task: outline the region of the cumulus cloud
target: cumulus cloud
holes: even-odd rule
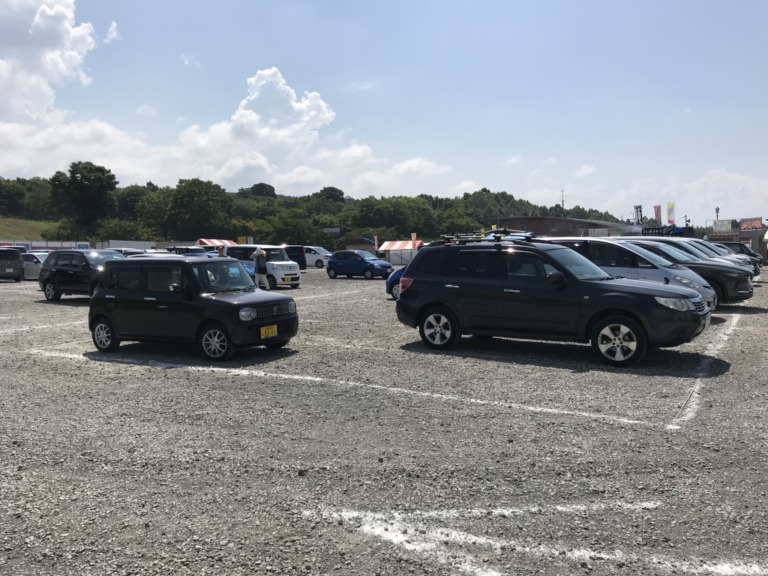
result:
[[[143,104],[136,110],[136,114],[140,116],[149,118],[156,117],[158,114],[157,110],[149,104]]]
[[[0,92],[0,121],[28,121],[57,122],[62,120],[62,112],[55,109],[55,86],[65,81],[74,80],[86,85],[91,81],[83,67],[85,57],[95,46],[93,27],[89,24],[75,25],[74,0],[42,3],[31,0],[4,0],[0,5],[3,16],[0,23],[0,84],[4,87]]]
[[[191,67],[200,68],[200,64],[197,59],[193,56],[185,54],[182,54],[181,57],[182,64],[187,67]]]
[[[517,154],[513,155],[510,155],[503,159],[503,165],[508,166],[514,166],[519,165],[522,161],[522,156]]]

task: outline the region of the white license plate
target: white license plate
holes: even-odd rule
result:
[[[15,270],[12,268],[7,268],[4,270],[8,273],[11,273]]]

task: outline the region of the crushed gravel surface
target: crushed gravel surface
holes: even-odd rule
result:
[[[46,302],[35,281],[0,283],[0,575],[418,575],[623,574],[768,575],[768,424],[766,420],[768,353],[766,338],[768,289],[757,281],[753,300],[716,310],[710,328],[696,341],[676,348],[651,350],[640,363],[626,370],[608,367],[584,344],[465,338],[450,352],[432,352],[421,343],[417,331],[399,324],[382,280],[329,279],[324,270],[307,269],[300,289],[281,291],[296,298],[300,317],[299,335],[281,350],[246,349],[224,364],[208,363],[194,345],[125,343],[112,355],[96,352],[87,327],[88,298],[65,296],[59,303]]]

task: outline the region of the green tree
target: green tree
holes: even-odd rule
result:
[[[90,235],[97,229],[99,220],[115,216],[116,204],[114,192],[117,186],[117,182],[113,174],[107,169],[89,162],[75,162],[70,165],[69,175],[58,170],[51,179],[51,193],[52,201],[59,210],[59,215],[70,220],[75,229],[81,229]]]
[[[229,222],[232,217],[232,195],[227,192],[220,186],[209,181],[203,181],[199,179],[180,180],[175,190],[171,195],[168,213],[168,227],[171,237],[178,239],[192,239],[200,237],[218,238],[229,229]]]

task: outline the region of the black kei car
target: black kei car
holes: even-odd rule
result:
[[[204,256],[182,258],[170,256],[149,258],[136,257],[106,262],[100,283],[90,301],[89,326],[95,347],[102,352],[114,352],[122,341],[196,342],[204,355],[211,361],[222,361],[231,358],[238,347],[264,346],[268,348],[282,348],[298,333],[298,316],[294,299],[286,295],[259,289],[241,263],[235,259],[227,257],[209,258]]]
[[[423,247],[408,265],[401,279],[401,292],[396,304],[397,320],[411,327],[418,327],[423,342],[433,349],[447,349],[456,344],[462,334],[544,340],[589,342],[605,363],[620,367],[627,366],[641,359],[648,347],[671,347],[689,342],[703,332],[710,322],[711,313],[700,294],[692,289],[653,282],[612,277],[576,251],[563,246],[524,240],[496,241],[448,241]]]
[[[41,266],[38,278],[39,286],[48,301],[58,301],[64,295],[71,294],[92,295],[98,283],[105,262],[112,259],[125,259],[124,255],[117,251],[106,249],[97,250],[83,249],[59,249],[50,252]]]

